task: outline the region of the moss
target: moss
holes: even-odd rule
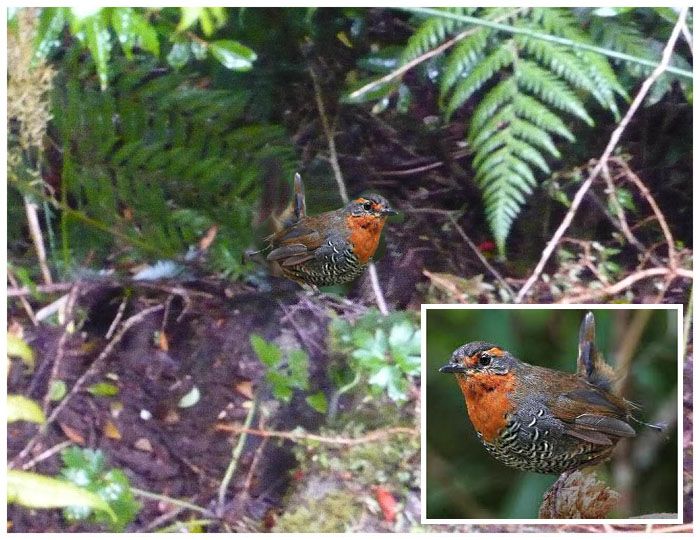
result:
[[[297,506],[279,517],[272,532],[309,532],[318,533],[345,532],[354,523],[358,521],[362,511],[362,504],[352,494],[338,490],[326,494],[321,499],[307,499],[306,504]]]

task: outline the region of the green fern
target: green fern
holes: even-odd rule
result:
[[[560,158],[557,138],[573,142],[574,136],[564,119],[567,115],[593,125],[584,100],[587,95],[618,118],[616,95],[627,97],[605,57],[592,52],[569,48],[523,35],[497,31],[489,28],[475,26],[470,33],[446,55],[440,81],[440,100],[447,118],[469,103],[474,104],[467,139],[474,152],[472,164],[484,199],[486,215],[500,251],[505,253],[505,243],[512,224],[536,183],[535,171],[545,174],[551,173],[546,157]],[[568,8],[534,8],[520,11],[507,22],[513,26],[551,34],[586,43],[592,42]],[[468,27],[450,19],[442,20],[438,16],[427,19],[418,29],[407,45],[405,58],[415,57]],[[501,8],[474,12],[477,16],[493,20],[508,12]]]
[[[134,238],[152,247],[152,251],[135,253],[128,243],[123,251],[137,257],[152,258],[155,250],[161,257],[181,256],[214,224],[220,231],[209,251],[213,270],[236,277],[242,273],[241,254],[252,242],[254,216],[268,165],[279,164],[283,177],[292,177],[297,165],[296,152],[282,127],[268,124],[251,125],[246,113],[252,95],[241,88],[235,92],[198,88],[194,79],[181,73],[154,74],[155,62],[145,59],[141,62],[113,61],[114,81],[106,91],[84,79],[85,65],[76,48],[67,54],[75,54],[60,77],[64,84],[55,85],[53,109],[56,137],[63,150],[62,186],[74,207],[90,217],[121,233],[124,239]],[[87,254],[81,250],[96,249],[97,258],[113,252],[116,239],[64,215],[66,240],[78,261]]]

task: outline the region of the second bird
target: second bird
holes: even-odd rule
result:
[[[483,342],[468,343],[454,351],[450,363],[440,368],[440,372],[455,374],[466,402],[468,414],[479,438],[491,455],[508,466],[527,471],[549,474],[559,474],[592,465],[608,458],[619,439],[635,436],[635,431],[628,423],[631,417],[630,404],[612,392],[612,370],[601,358],[595,344],[595,326],[593,314],[589,312],[585,317],[579,333],[578,371],[575,375],[525,363],[496,345]]]
[[[377,249],[382,230],[388,216],[398,214],[381,195],[371,194],[357,198],[343,208],[312,216],[306,216],[304,192],[301,177],[297,174],[295,178],[295,210],[296,220],[290,225],[269,238],[271,250],[266,259],[278,262],[285,277],[301,284],[316,287],[334,285],[354,280],[362,273]]]

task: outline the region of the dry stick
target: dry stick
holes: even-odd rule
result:
[[[20,296],[20,301],[27,315],[31,321],[34,326],[38,326],[38,321],[32,308],[27,299],[23,296]],[[8,279],[13,287],[16,288],[18,287],[18,283],[13,274],[11,269],[8,266],[7,271],[7,275]]]
[[[37,286],[33,289],[29,287],[18,287],[13,282],[13,288],[7,289],[7,296],[9,297],[26,296],[34,294],[34,292],[41,293],[51,293],[64,292],[70,290],[74,283],[68,282],[63,283],[54,283],[50,285],[41,285]]]
[[[665,238],[668,245],[668,255],[670,267],[674,272],[677,268],[677,257],[674,245],[674,241],[670,229],[664,216],[648,189],[638,176],[632,171],[624,160],[612,157],[611,160],[623,168],[628,178],[634,183],[645,198],[656,216]]]
[[[245,433],[265,437],[274,437],[292,440],[308,440],[323,443],[349,446],[368,443],[377,440],[396,434],[404,434],[416,436],[420,433],[416,428],[399,427],[384,429],[370,432],[360,438],[331,437],[316,435],[302,432],[288,431],[261,430],[244,426],[235,426],[227,424],[217,424],[216,429],[224,431],[230,431],[236,433]]]
[[[87,371],[78,379],[70,391],[52,412],[38,432],[27,444],[23,449],[12,461],[9,465],[10,468],[29,454],[39,439],[45,434],[49,427],[59,414],[67,405],[71,399],[82,387],[85,380],[93,374],[101,365],[104,359],[108,357],[116,346],[123,338],[130,328],[141,321],[150,314],[164,309],[164,305],[160,304],[159,305],[148,308],[133,316],[124,322],[121,328],[114,337],[103,350]]]
[[[453,45],[479,30],[480,26],[462,32],[456,36],[437,47],[413,59],[395,70],[384,76],[367,84],[350,94],[349,98],[355,98],[378,86],[402,75],[417,65],[449,48]],[[509,13],[495,19],[494,22],[500,22],[505,20],[528,8],[518,8]]]
[[[80,284],[78,281],[68,294],[67,301],[63,311],[65,315],[65,324],[64,331],[58,342],[56,356],[54,360],[48,384],[46,393],[43,400],[43,412],[47,412],[50,404],[51,394],[51,389],[54,381],[58,380],[58,375],[61,363],[65,354],[65,346],[67,341],[73,330],[73,314],[75,303],[77,299]]]
[[[24,200],[26,214],[31,235],[37,254],[38,260],[45,284],[52,284],[52,277],[47,262],[45,249],[37,210],[39,206],[32,202],[25,195]]]
[[[604,179],[608,187],[610,201],[611,201],[617,215],[618,221],[618,227],[630,244],[637,248],[640,252],[644,253],[645,249],[644,245],[635,237],[630,228],[625,216],[624,211],[617,197],[615,187],[610,172],[609,167],[607,162],[605,162],[601,171]]]
[[[313,67],[309,64],[309,70],[313,84],[315,97],[321,120],[323,130],[328,144],[330,156],[330,161],[343,203],[347,204],[349,200],[346,187],[340,166],[338,160],[333,133],[329,125],[323,101],[320,83]],[[381,314],[386,316],[389,313],[379,281],[377,272],[374,263],[370,262],[368,268],[370,279],[377,304]]]
[[[661,61],[654,71],[644,82],[626,114],[612,134],[608,144],[589,177],[578,190],[572,202],[571,207],[553,236],[547,244],[541,258],[532,274],[517,294],[516,303],[522,302],[526,294],[539,277],[561,238],[570,225],[586,193],[610,157],[632,117],[642,103],[649,90],[658,77],[664,72],[669,62],[683,22],[687,16],[688,7],[683,7],[670,37],[664,49]]]
[[[45,460],[69,446],[76,444],[70,440],[66,440],[61,442],[45,451],[29,461],[22,465],[22,470],[28,470],[32,468],[40,462]]]
[[[633,273],[622,280],[616,283],[602,289],[592,291],[578,295],[569,297],[565,297],[555,302],[563,304],[577,303],[606,296],[612,296],[621,292],[632,286],[635,282],[654,276],[678,276],[693,280],[693,271],[679,268],[674,271],[668,268],[658,267],[643,270]]]
[[[232,452],[231,460],[219,487],[218,498],[218,514],[223,516],[226,499],[226,493],[235,471],[241,454],[246,440],[247,432],[241,430],[237,445]],[[249,411],[245,421],[244,428],[249,428],[255,414],[257,402],[253,400]]]

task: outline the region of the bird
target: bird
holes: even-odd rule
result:
[[[595,319],[589,311],[581,322],[576,373],[567,373],[523,362],[509,352],[494,344],[480,341],[465,344],[454,351],[449,362],[438,370],[442,373],[455,374],[466,403],[468,415],[479,439],[491,455],[507,466],[530,472],[561,475],[598,463],[608,458],[619,440],[634,437],[637,433],[630,424],[632,404],[613,392],[613,369],[604,361],[595,344]]]
[[[314,289],[319,287],[339,284],[354,280],[362,273],[372,258],[378,246],[382,230],[388,217],[398,214],[384,197],[374,194],[360,196],[339,209],[311,216],[307,216],[303,182],[298,172],[295,176],[294,217],[283,229],[267,238],[270,250],[266,258],[279,264],[283,274],[287,278]]]

